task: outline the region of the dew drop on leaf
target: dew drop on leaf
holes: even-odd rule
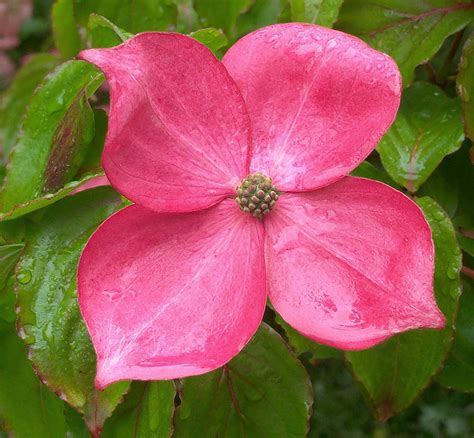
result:
[[[17,274],[16,278],[19,283],[24,285],[29,283],[30,282],[32,278],[32,274],[31,271],[25,270],[26,271],[21,271]]]
[[[458,266],[454,265],[450,266],[449,266],[446,273],[447,273],[448,278],[452,279],[452,280],[456,279],[459,274],[459,270]]]
[[[451,287],[450,292],[450,294],[452,298],[456,298],[457,297],[461,294],[461,290],[459,286],[456,284],[455,284]]]
[[[444,218],[444,216],[442,212],[438,210],[436,211],[434,211],[433,214],[434,218],[438,221],[442,221]]]

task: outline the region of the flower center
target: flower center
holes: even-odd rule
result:
[[[272,183],[272,179],[269,177],[260,173],[255,173],[249,175],[243,179],[237,189],[235,199],[241,210],[251,214],[257,218],[262,219],[264,215],[268,214],[275,204],[278,199],[279,195],[276,188]]]

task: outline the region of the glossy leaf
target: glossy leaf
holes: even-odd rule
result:
[[[20,220],[12,222],[0,222],[0,245],[11,244],[15,244],[20,243],[23,241],[25,229],[23,220]]]
[[[289,7],[286,0],[255,0],[250,9],[245,12],[238,17],[236,25],[237,32],[237,36],[242,36],[253,31],[253,30],[279,22],[280,23],[285,7]],[[290,21],[290,16],[287,20],[283,21]]]
[[[72,178],[78,169],[93,135],[93,117],[86,98],[100,83],[102,76],[93,66],[81,61],[71,61],[62,65],[46,78],[32,99],[22,125],[22,135],[18,140],[12,153],[5,180],[0,196],[0,209],[3,217],[12,217],[14,210],[26,204],[33,205],[40,199],[49,195],[53,200],[61,187]]]
[[[64,59],[69,59],[77,55],[81,48],[81,40],[75,21],[73,0],[57,0],[52,9],[52,28],[55,45]]]
[[[105,173],[101,170],[94,173],[85,175],[77,180],[66,184],[65,186],[53,194],[45,194],[35,199],[16,206],[11,210],[5,213],[0,213],[0,220],[8,220],[15,219],[47,206],[65,197],[77,189],[84,185],[98,176],[101,176]]]
[[[12,323],[16,322],[15,303],[16,298],[14,288],[15,279],[14,275],[9,276],[4,285],[3,290],[0,291],[0,320],[3,320],[5,322]]]
[[[462,147],[457,153],[447,156],[441,164],[420,189],[419,193],[423,196],[429,196],[439,203],[446,212],[452,217],[454,224],[458,227],[469,230],[474,228],[474,191],[465,189],[474,186],[474,166],[471,164],[469,155],[470,143],[467,139]]]
[[[458,94],[462,102],[463,116],[466,134],[470,139],[474,141],[474,33],[471,33],[463,48],[459,66],[458,76],[456,81]]]
[[[435,269],[435,293],[437,302],[447,319],[446,329],[442,330],[415,330],[394,337],[380,345],[366,351],[346,353],[346,357],[351,366],[355,376],[365,390],[378,418],[384,420],[408,407],[428,384],[442,365],[453,340],[453,321],[461,289],[459,274],[461,266],[461,252],[457,243],[453,227],[448,217],[431,198],[419,198],[418,203],[422,209],[431,227],[436,250]]]
[[[31,364],[27,358],[23,343],[18,337],[13,323],[5,323],[0,318],[0,342],[2,349],[2,357],[0,361],[0,421],[3,427],[12,432],[11,436],[19,438],[52,438],[65,437],[67,432],[63,411],[63,403],[44,385],[38,379],[34,373]]]
[[[211,373],[201,376],[184,379],[180,393],[181,402],[175,413],[175,437],[258,436],[305,436],[312,402],[311,384],[305,370],[292,354],[278,334],[266,324],[262,324],[258,332],[244,350],[224,367]]]
[[[32,56],[31,60],[20,69],[15,79],[0,101],[0,144],[3,148],[3,155],[7,156],[16,141],[22,118],[32,95],[36,88],[44,78],[59,62],[55,56],[48,54],[37,54]]]
[[[97,14],[91,14],[89,18],[88,28],[92,41],[92,47],[112,47],[122,43],[134,35],[123,30],[106,18]]]
[[[171,436],[173,427],[174,401],[176,394],[174,383],[171,381],[153,381],[149,382],[133,382],[130,393],[125,398],[124,403],[119,406],[113,416],[106,421],[101,438],[127,438],[131,437],[140,438],[162,438]]]
[[[364,161],[355,169],[351,173],[352,176],[362,177],[379,181],[391,186],[399,190],[401,187],[393,181],[390,177],[384,170],[377,167],[372,164],[368,161]]]
[[[12,244],[8,245],[0,245],[0,291],[4,287],[7,279],[15,265],[23,249],[24,244]]]
[[[216,2],[215,0],[194,0],[194,7],[200,18],[203,26],[211,26],[217,28],[222,28],[227,36],[232,36],[235,29],[235,24],[238,16],[251,6],[253,0],[234,0],[220,1]]]
[[[291,16],[293,21],[298,21],[317,24],[331,28],[337,19],[339,11],[344,0],[290,0],[291,10]]]
[[[227,37],[225,35],[220,29],[210,28],[204,28],[191,33],[190,36],[208,47],[212,52],[216,53],[220,49],[226,46],[228,43]]]
[[[472,286],[472,282],[464,281],[464,290],[459,303],[459,311],[456,320],[456,333],[453,345],[443,369],[437,380],[446,387],[462,391],[474,391],[474,290]]]
[[[121,198],[109,188],[100,188],[80,193],[50,207],[42,218],[28,227],[26,235],[27,246],[17,268],[18,321],[20,332],[28,347],[30,357],[38,374],[45,380],[50,388],[83,414],[90,430],[94,433],[101,429],[103,422],[111,413],[128,387],[128,382],[122,382],[98,393],[93,384],[95,372],[95,355],[89,337],[78,308],[76,285],[76,268],[79,257],[88,237],[97,226],[120,206]]]
[[[170,27],[176,23],[177,9],[175,2],[171,0],[80,0],[82,1],[75,0],[75,12],[79,22],[85,26],[87,23],[90,14],[94,13],[104,17],[119,27],[133,33],[137,33],[146,31],[171,30]]]
[[[123,15],[121,20],[117,21],[117,24],[133,33],[137,33],[146,31],[171,30],[170,27],[176,22],[177,10],[174,0],[161,0],[158,2],[155,0],[128,0],[128,6],[124,7],[124,11],[128,9],[128,23]],[[107,1],[102,3],[107,3]]]
[[[177,6],[177,12],[176,31],[180,33],[189,33],[199,28],[198,21],[198,17],[196,12],[193,6],[194,0],[180,0],[176,2]]]
[[[294,329],[288,324],[277,314],[276,317],[276,321],[283,329],[289,344],[295,352],[297,356],[308,353],[316,360],[334,358],[343,358],[343,352],[335,348],[320,344],[302,335]]]
[[[374,0],[369,2],[365,0],[346,0],[341,9],[338,22],[338,28],[361,37],[367,41],[371,46],[392,56],[398,64],[402,74],[404,86],[408,86],[412,82],[416,66],[429,60],[439,49],[446,38],[466,26],[474,18],[474,5],[468,0],[434,0],[424,1],[402,0]]]
[[[83,176],[88,175],[93,175],[100,176],[104,173],[101,164],[101,158],[105,142],[108,125],[108,117],[105,111],[100,109],[94,110],[95,129],[94,136],[91,143],[87,149],[86,154],[77,175]]]
[[[411,192],[416,192],[440,163],[446,155],[454,152],[460,148],[464,138],[461,120],[459,100],[448,98],[439,87],[426,83],[418,82],[404,91],[400,108],[395,121],[389,130],[382,139],[377,148],[385,168],[392,178],[398,183],[404,186]]]

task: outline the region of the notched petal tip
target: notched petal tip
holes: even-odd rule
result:
[[[106,58],[106,54],[105,53],[109,50],[107,49],[88,49],[82,51],[78,54],[76,58],[79,60],[85,61],[93,64],[99,67],[100,67]]]

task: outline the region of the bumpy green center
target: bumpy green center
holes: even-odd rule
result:
[[[251,214],[257,218],[262,219],[264,215],[268,214],[275,204],[279,196],[276,188],[272,183],[272,179],[269,177],[260,173],[249,174],[241,183],[238,187],[235,200],[239,205],[241,210]]]

